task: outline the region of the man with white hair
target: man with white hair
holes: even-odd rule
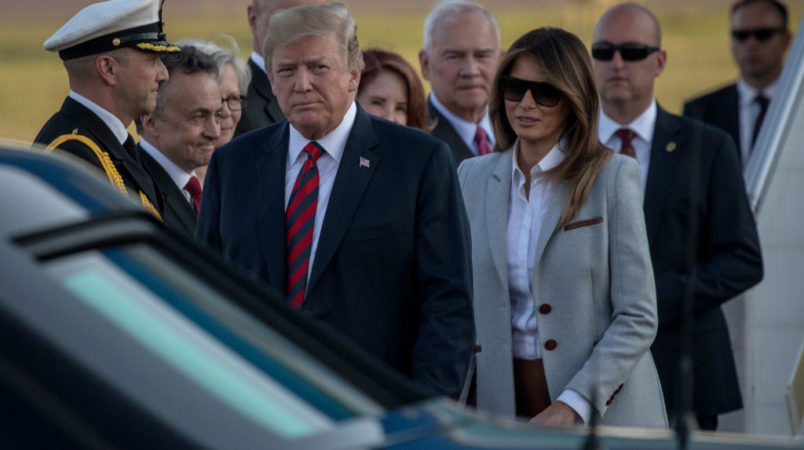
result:
[[[127,131],[127,127],[137,116],[154,111],[158,86],[169,78],[159,54],[179,51],[178,47],[167,43],[162,28],[161,11],[158,0],[111,0],[86,6],[44,43],[45,50],[58,52],[66,68],[71,89],[60,110],[50,118],[35,138],[35,142],[78,156],[104,171],[112,184],[124,192],[134,193],[148,210],[159,217],[161,209],[151,176],[140,161],[134,141]]]
[[[373,117],[358,107],[355,98],[363,63],[353,20],[342,3],[304,6],[279,12],[272,18],[264,49],[269,76],[279,104],[288,119],[238,137],[213,154],[208,171],[196,235],[197,239],[286,295],[291,306],[335,328],[403,374],[438,393],[458,398],[462,389],[474,344],[474,327],[472,309],[469,228],[456,173],[446,144],[417,130]]]
[[[431,118],[438,122],[430,134],[449,144],[457,164],[472,156],[487,154],[494,148],[495,139],[488,113],[488,107],[491,82],[502,54],[499,45],[499,28],[492,14],[481,5],[465,0],[448,0],[435,6],[426,18],[424,26],[424,48],[418,53],[423,77],[430,82],[431,93],[428,99],[428,108]]]

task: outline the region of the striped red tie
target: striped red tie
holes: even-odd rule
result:
[[[307,153],[307,158],[302,167],[291,192],[286,213],[286,293],[293,308],[299,308],[303,302],[305,295],[310,255],[317,204],[319,183],[319,176],[316,162],[323,152],[316,142],[311,142],[302,149]]]

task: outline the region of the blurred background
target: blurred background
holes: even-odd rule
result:
[[[43,49],[41,44],[76,12],[91,1],[69,0],[0,0],[0,137],[30,142],[45,122],[58,108],[69,90],[66,75],[58,56]],[[737,71],[732,59],[729,41],[729,10],[732,0],[655,0],[637,2],[650,8],[658,17],[663,28],[663,47],[669,52],[666,70],[658,80],[656,96],[661,105],[672,112],[680,113],[684,100],[736,79]],[[424,18],[436,0],[345,0],[358,25],[358,35],[362,48],[378,47],[400,53],[415,67],[419,67],[417,54],[422,45],[422,29]],[[560,27],[575,33],[589,45],[595,21],[609,7],[620,2],[609,0],[495,0],[482,2],[494,13],[501,27],[501,46],[505,48],[524,32],[542,26]],[[222,34],[231,35],[237,42],[245,59],[251,51],[251,37],[247,22],[246,9],[251,0],[167,0],[164,9],[165,30],[171,42],[186,38],[214,39]],[[804,0],[787,0],[792,32],[797,31],[804,9]]]

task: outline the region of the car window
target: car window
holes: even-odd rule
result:
[[[132,338],[140,345],[198,387],[234,411],[285,439],[297,439],[333,430],[336,422],[381,414],[382,409],[292,343],[238,307],[205,282],[151,246],[141,243],[114,248],[86,251],[46,261],[45,269],[86,306]]]

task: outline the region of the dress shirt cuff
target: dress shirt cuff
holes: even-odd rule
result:
[[[584,424],[588,424],[591,416],[591,405],[587,400],[575,391],[570,389],[565,389],[556,400],[561,401],[571,407],[581,418]]]

